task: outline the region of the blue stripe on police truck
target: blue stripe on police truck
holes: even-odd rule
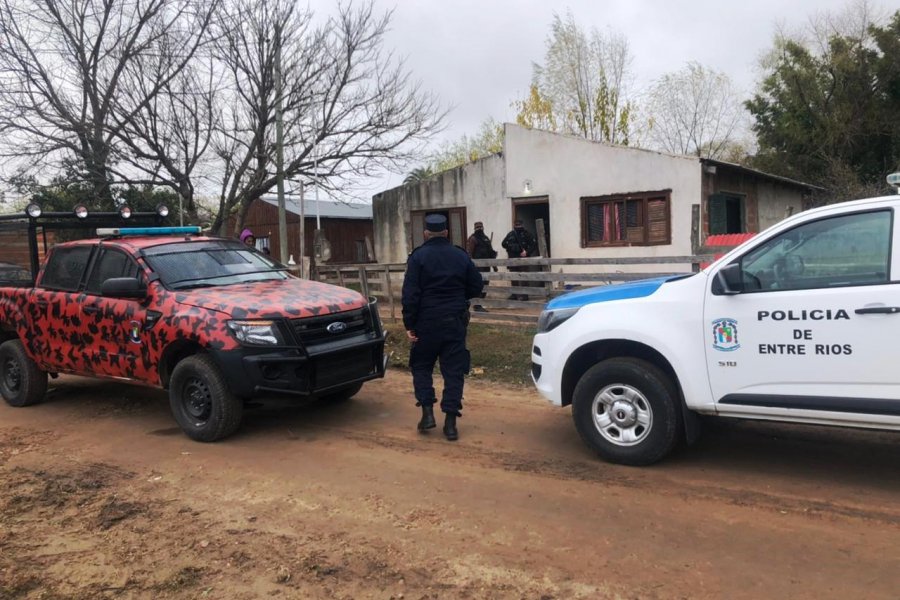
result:
[[[618,300],[641,298],[649,296],[656,292],[664,283],[676,279],[683,278],[687,275],[675,275],[642,280],[613,285],[602,285],[566,294],[552,300],[547,304],[546,309],[550,310],[572,308],[579,308],[590,304]]]

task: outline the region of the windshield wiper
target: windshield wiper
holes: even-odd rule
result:
[[[201,282],[194,283],[186,283],[181,285],[177,284],[173,284],[173,289],[179,290],[186,289],[208,288],[211,287],[218,287],[222,284],[205,283]]]

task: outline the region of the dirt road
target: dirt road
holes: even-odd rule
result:
[[[368,384],[355,399],[342,405],[298,407],[280,402],[250,411],[240,433],[227,441],[208,445],[191,442],[176,429],[163,392],[69,377],[56,380],[46,403],[22,410],[0,405],[0,598],[727,598],[900,598],[900,435],[748,423],[723,423],[707,429],[698,445],[653,468],[633,469],[601,463],[577,440],[568,409],[554,409],[528,388],[518,389],[470,381],[459,443],[445,442],[439,434],[416,435],[417,410],[410,400],[408,375],[394,371],[383,381]]]

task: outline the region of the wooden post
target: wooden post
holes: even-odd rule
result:
[[[691,206],[691,251],[692,255],[696,255],[699,253],[700,243],[700,204],[695,204]]]
[[[538,247],[541,257],[545,258],[549,258],[549,249],[547,243],[544,220],[539,218],[535,222],[537,237]],[[553,268],[548,265],[546,269],[541,266],[534,270],[543,271],[551,271]],[[547,283],[542,285],[542,287],[547,287],[552,284]],[[530,295],[527,300],[531,300]]]
[[[346,287],[345,286],[343,275],[342,268],[338,266],[336,269],[338,281],[338,285],[342,287]]]
[[[541,257],[549,258],[549,249],[547,245],[545,225],[543,219],[536,219],[535,223],[539,253],[540,253]]]
[[[361,289],[361,293],[368,299],[370,294],[367,276],[367,271],[365,266],[360,266],[358,269]]]
[[[693,256],[697,256],[700,251],[700,204],[693,204],[691,207],[691,252]],[[691,267],[693,272],[700,272],[700,264],[697,262],[692,262]]]
[[[390,266],[386,265],[384,268],[384,285],[387,289],[387,293],[390,309],[390,315],[392,322],[396,322],[395,303],[390,274]]]

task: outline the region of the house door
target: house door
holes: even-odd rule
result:
[[[543,225],[543,232],[545,244],[545,257],[551,257],[550,230],[550,220],[549,201],[547,196],[536,198],[523,198],[513,199],[513,221],[517,220],[521,220],[526,230],[530,231],[538,242],[540,250],[541,248],[540,233],[538,230],[538,220],[542,221]]]
[[[420,246],[424,241],[424,220],[427,215],[434,214],[439,214],[444,216],[448,221],[449,238],[452,244],[462,247],[465,247],[467,237],[466,230],[465,208],[455,208],[411,211],[410,216],[411,242],[410,251]]]

